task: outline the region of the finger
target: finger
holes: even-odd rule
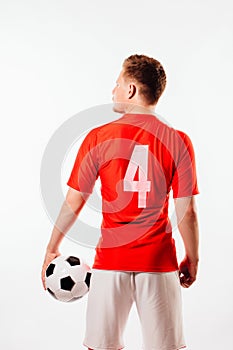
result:
[[[185,274],[182,272],[179,277],[180,277],[180,280],[185,281],[189,280],[190,276],[189,274],[185,273]]]
[[[47,290],[45,280],[46,279],[42,279],[42,283],[43,283],[44,290]]]
[[[42,282],[44,290],[46,290],[45,281],[43,279]]]
[[[187,276],[184,276],[180,277],[180,284],[185,287],[189,286],[189,278],[185,277]]]
[[[195,280],[194,280],[190,278],[191,279],[183,279],[181,280],[181,284],[184,288],[188,288],[193,284]]]
[[[188,288],[189,286],[189,281],[186,277],[185,279],[185,276],[182,276],[180,279],[180,283],[184,288]]]
[[[42,276],[41,278],[43,286],[43,287],[46,291],[45,281],[45,278]]]
[[[43,286],[46,291],[47,287],[46,289],[45,279],[45,274],[46,268],[43,267],[42,269],[41,278]]]

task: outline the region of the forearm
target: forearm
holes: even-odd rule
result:
[[[57,253],[61,242],[68,231],[74,223],[85,202],[82,196],[79,192],[70,189],[67,193],[66,199],[63,204],[57,219],[54,225],[50,239],[47,248],[47,252]]]
[[[199,246],[199,234],[197,214],[197,210],[195,200],[195,195],[190,197],[175,198],[174,204],[175,202],[175,207],[178,227],[184,244],[186,255],[189,259],[191,261],[195,263],[199,261],[199,254],[198,250]]]
[[[184,243],[185,251],[187,256],[190,261],[195,263],[198,262],[199,258],[199,232],[197,215],[194,211],[192,214],[186,214],[183,218],[178,225],[179,231],[182,237],[183,243]]]
[[[58,251],[59,247],[59,246],[65,235],[69,229],[73,224],[75,221],[77,217],[72,211],[68,205],[66,201],[65,201],[62,206],[60,212],[56,221],[54,225],[50,239],[47,247],[47,251],[56,253]]]

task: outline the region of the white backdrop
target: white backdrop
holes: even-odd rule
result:
[[[184,309],[185,333],[189,350],[210,350],[229,349],[232,344],[232,297],[233,293],[232,270],[232,256],[233,230],[231,225],[232,213],[232,81],[233,77],[232,62],[233,58],[232,41],[232,1],[189,0],[145,1],[119,1],[37,0],[0,0],[0,110],[1,122],[0,135],[1,157],[1,229],[0,348],[6,350],[74,349],[84,349],[82,344],[85,322],[86,297],[77,303],[68,304],[56,302],[42,288],[40,278],[41,265],[52,228],[52,224],[44,210],[40,194],[40,166],[44,150],[54,131],[65,121],[76,113],[92,106],[111,102],[111,93],[124,58],[133,53],[141,53],[153,56],[161,61],[167,73],[168,85],[157,107],[157,112],[165,118],[176,128],[185,131],[192,139],[196,154],[199,185],[201,194],[197,196],[201,241],[199,274],[197,282],[188,290],[182,290]],[[126,349],[140,349],[141,336],[136,310],[132,308],[125,334]],[[65,239],[61,247],[62,253],[82,255],[91,265],[94,251]],[[182,246],[178,240],[178,255],[182,256]]]

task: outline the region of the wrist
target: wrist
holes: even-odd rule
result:
[[[58,248],[54,248],[54,247],[47,246],[46,253],[47,254],[54,254],[58,255],[59,253],[59,252]]]

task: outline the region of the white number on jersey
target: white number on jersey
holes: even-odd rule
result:
[[[123,187],[124,191],[138,192],[138,208],[146,208],[146,193],[151,191],[151,181],[147,181],[148,171],[148,145],[136,145],[131,156],[127,169],[123,183]],[[134,180],[135,175],[138,168],[139,168],[139,180],[137,181]]]

